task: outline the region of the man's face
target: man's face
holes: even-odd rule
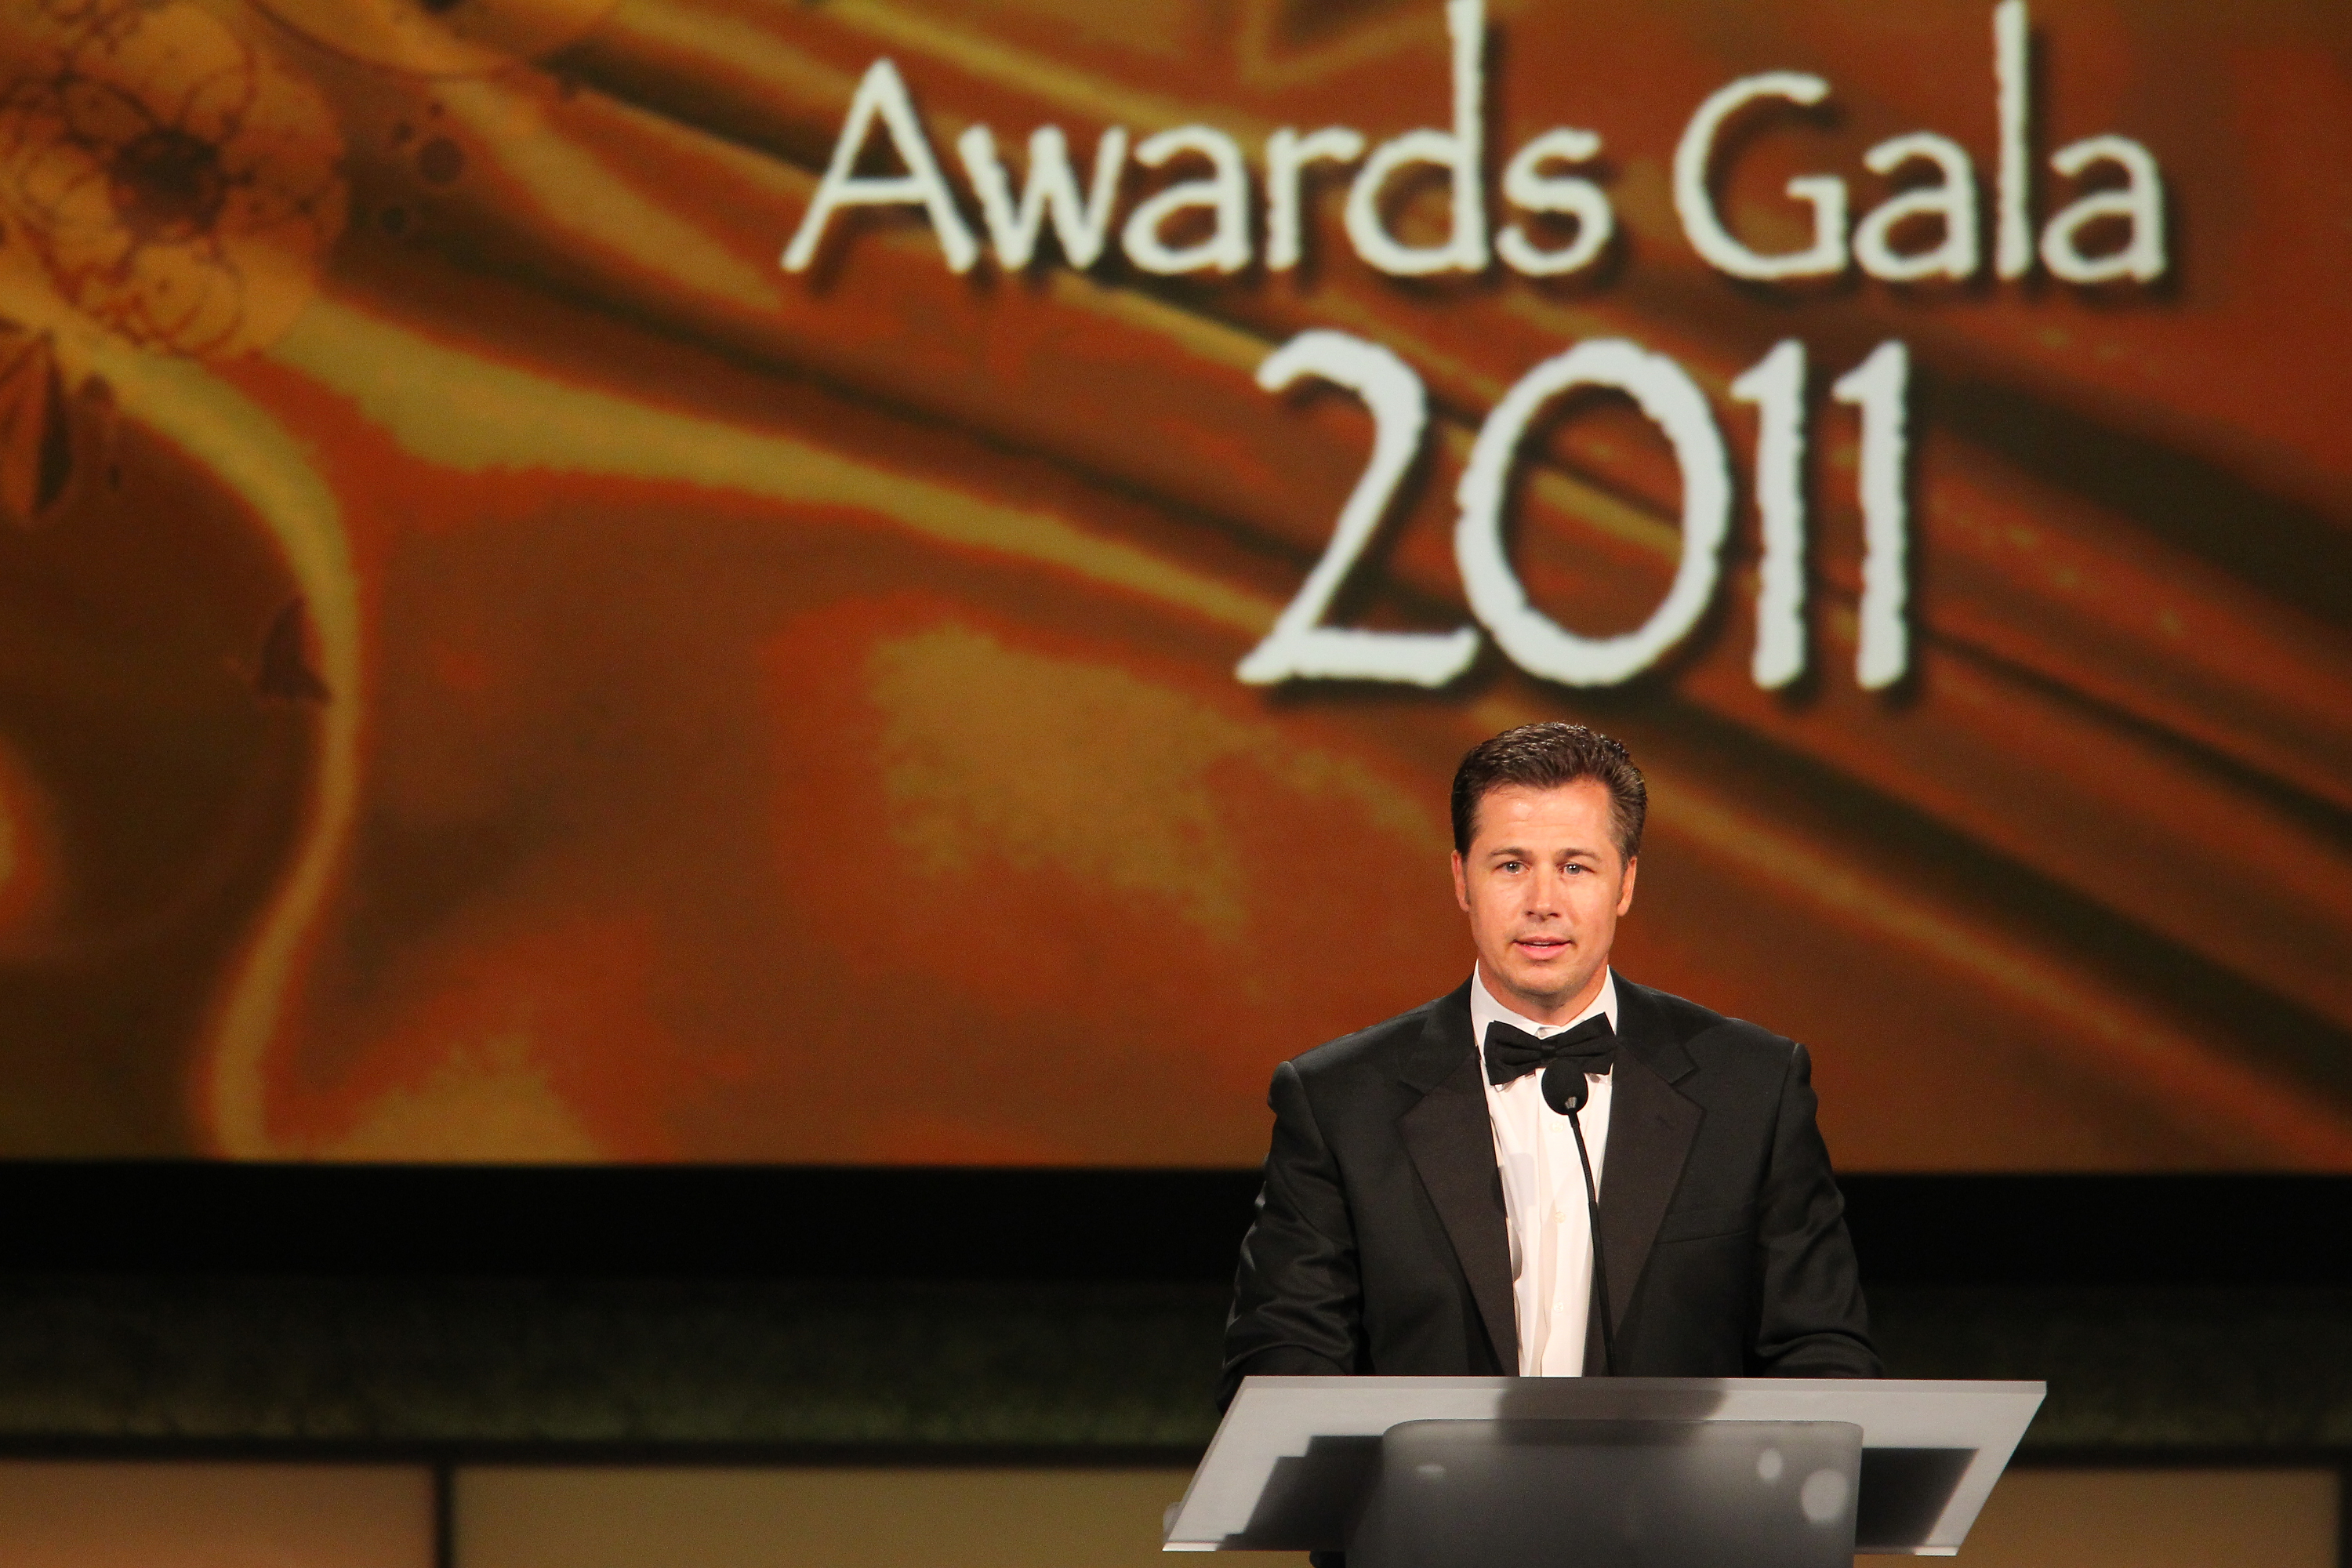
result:
[[[1611,796],[1599,781],[1582,780],[1552,789],[1501,786],[1479,802],[1471,847],[1452,858],[1457,900],[1467,915],[1484,980],[1498,1000],[1539,1023],[1562,1023],[1587,1005],[1599,991],[1618,920],[1631,909],[1639,859],[1622,859],[1612,834]]]

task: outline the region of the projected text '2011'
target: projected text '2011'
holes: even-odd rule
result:
[[[1527,371],[1486,418],[1457,486],[1454,556],[1470,608],[1514,663],[1540,678],[1585,688],[1619,684],[1656,665],[1698,622],[1717,593],[1734,501],[1729,454],[1707,397],[1675,361],[1622,339],[1585,341]],[[1667,437],[1681,479],[1681,554],[1670,588],[1640,627],[1600,638],[1572,631],[1532,604],[1505,549],[1504,510],[1519,450],[1534,421],[1556,398],[1585,387],[1623,393]],[[1468,626],[1444,633],[1380,631],[1323,625],[1331,603],[1370,542],[1423,442],[1427,402],[1419,375],[1387,348],[1345,333],[1315,329],[1299,334],[1261,363],[1256,379],[1270,393],[1312,377],[1351,390],[1374,416],[1374,452],[1339,516],[1329,544],[1268,636],[1236,668],[1245,684],[1340,679],[1442,687],[1465,673],[1478,653],[1480,634]],[[1833,384],[1832,396],[1860,411],[1860,497],[1865,542],[1854,675],[1864,689],[1885,689],[1907,673],[1908,510],[1905,487],[1909,355],[1903,342],[1888,340]],[[1801,477],[1807,421],[1805,349],[1785,339],[1732,384],[1733,397],[1759,408],[1755,481],[1764,535],[1752,677],[1769,689],[1791,683],[1806,669],[1806,510]]]

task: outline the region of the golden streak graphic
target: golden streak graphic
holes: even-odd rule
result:
[[[258,0],[269,14],[320,44],[361,60],[429,76],[461,76],[487,73],[557,48],[591,31],[617,0]]]
[[[324,710],[311,791],[293,859],[268,902],[243,959],[228,976],[208,1032],[210,1060],[200,1076],[205,1121],[219,1152],[253,1159],[280,1154],[268,1129],[261,1066],[299,971],[305,943],[341,867],[362,784],[361,739],[369,692],[362,654],[362,595],[334,496],[296,441],[270,416],[200,367],[133,351],[108,347],[94,355],[94,366],[113,384],[127,413],[210,468],[268,529],[301,589],[318,642],[320,674],[333,697]]]

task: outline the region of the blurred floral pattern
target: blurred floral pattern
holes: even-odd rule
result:
[[[2340,6],[2289,4],[2246,15],[2036,4],[2045,144],[2125,130],[2164,164],[2176,261],[2162,287],[2129,293],[2029,283],[1763,290],[1707,270],[1679,236],[1667,165],[1694,106],[1739,74],[1803,68],[1834,83],[1840,117],[1754,139],[1721,195],[1746,233],[1787,221],[1790,176],[1834,170],[1874,201],[1864,148],[1927,127],[1994,163],[1987,6],[1489,5],[1496,147],[1564,123],[1601,131],[1620,250],[1597,277],[1401,282],[1364,268],[1339,235],[1340,181],[1316,184],[1305,268],[1203,282],[1101,267],[953,276],[919,220],[845,218],[810,274],[778,268],[866,66],[894,60],[942,155],[976,122],[1006,145],[1212,122],[1252,150],[1277,125],[1393,134],[1448,115],[1443,8],[1397,0],[40,0],[1,17],[0,864],[0,1152],[327,1158],[1249,1164],[1262,1155],[1273,1064],[1457,984],[1470,959],[1446,886],[1444,789],[1463,749],[1507,723],[1559,715],[1622,734],[1654,780],[1652,830],[1622,971],[1806,1040],[1840,1162],[1875,1169],[2352,1168],[2352,37]],[[1371,437],[1352,401],[1259,392],[1256,363],[1310,325],[1385,342],[1429,383],[1432,449],[1339,610],[1356,624],[1445,629],[1467,618],[1451,549],[1452,491],[1481,419],[1526,368],[1582,338],[1630,336],[1688,368],[1745,462],[1755,427],[1728,384],[1783,336],[1802,336],[1824,381],[1897,337],[1914,361],[1915,676],[1888,694],[1851,680],[1861,553],[1853,415],[1815,396],[1812,678],[1776,695],[1748,678],[1758,542],[1748,495],[1719,608],[1660,669],[1609,691],[1544,686],[1491,655],[1453,689],[1243,688],[1232,676],[1319,554]],[[1530,445],[1513,548],[1534,600],[1594,634],[1637,625],[1674,574],[1679,495],[1664,443],[1627,408],[1595,401]]]
[[[92,321],[133,343],[196,356],[240,353],[274,339],[306,300],[345,216],[341,142],[331,111],[316,90],[197,5],[71,6],[47,29],[54,49],[44,70],[15,74],[0,95],[0,205],[66,300]]]

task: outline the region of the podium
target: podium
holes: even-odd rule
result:
[[[1164,1551],[1345,1550],[1349,1568],[1846,1568],[1855,1552],[1945,1556],[1956,1552],[2043,1398],[2042,1383],[1880,1380],[1264,1376],[1246,1378],[1164,1532]]]

